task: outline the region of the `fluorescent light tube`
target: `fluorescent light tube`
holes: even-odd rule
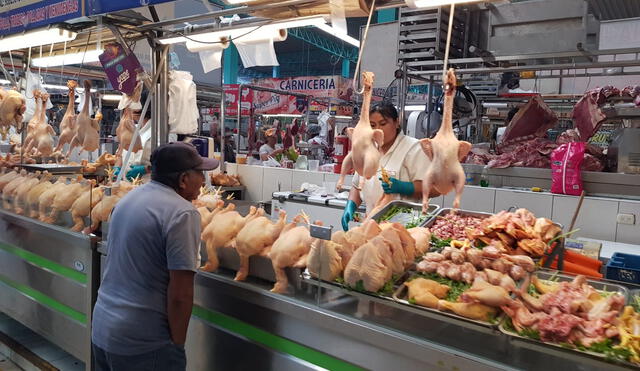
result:
[[[324,24],[320,24],[315,26],[319,29],[336,37],[356,47],[360,47],[360,41],[352,37],[345,33],[337,31],[335,28],[325,23]]]
[[[69,90],[68,86],[49,84],[43,84],[42,87],[46,89],[57,90]],[[74,89],[79,92],[84,92],[84,88],[77,87],[79,88]],[[92,88],[91,91],[92,92],[97,92],[97,89]]]
[[[5,85],[10,84],[11,82],[7,80],[3,79],[0,79],[0,84]]]
[[[222,38],[238,38],[242,39],[241,36],[247,34],[247,38],[254,31],[258,33],[264,30],[282,29],[300,27],[321,25],[326,24],[324,16],[310,16],[273,22],[262,26],[251,26],[229,29],[222,29],[206,33],[186,35],[189,39],[183,36],[172,37],[158,40],[159,43],[165,45],[185,42],[190,39],[199,42],[218,42]]]
[[[89,50],[86,52],[80,52],[61,55],[44,56],[40,58],[32,58],[32,67],[48,67],[79,64],[97,62],[99,61],[99,56],[104,52],[101,50]]]
[[[305,115],[300,114],[263,114],[260,116],[267,117],[301,117]]]
[[[405,0],[405,2],[409,7],[414,8],[432,8],[444,6],[454,4],[471,3],[475,2],[486,1],[487,0]]]
[[[337,116],[332,116],[336,119],[353,119],[353,117],[351,116],[335,115]]]
[[[41,29],[15,35],[4,37],[0,39],[0,52],[4,52],[12,50],[17,50],[32,47],[74,40],[77,36],[77,33],[60,28],[55,27],[53,28]]]
[[[405,106],[405,111],[423,111],[426,109],[426,105],[407,105],[409,106]]]
[[[116,94],[106,94],[102,96],[102,100],[107,101],[120,101],[122,97],[122,95]]]

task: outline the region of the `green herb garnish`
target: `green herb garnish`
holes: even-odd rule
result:
[[[640,312],[640,295],[634,295],[630,303],[630,305],[634,308],[636,312]]]
[[[345,281],[343,277],[336,277],[334,281],[339,284],[344,285],[345,285]]]
[[[513,325],[512,321],[510,317],[506,317],[505,321],[504,322],[504,328],[508,331],[516,333],[523,337],[531,338],[532,339],[540,341],[540,335],[538,331],[532,329],[526,328],[521,331],[517,331]]]
[[[612,339],[607,339],[603,341],[593,344],[585,349],[598,353],[604,354],[607,360],[628,361],[632,354],[628,349],[624,348],[618,348],[614,347]]]
[[[417,305],[417,303],[415,299],[414,298],[410,298],[409,300],[408,298],[408,303],[413,305]]]
[[[530,284],[527,291],[528,291],[528,294],[534,296],[534,297],[538,297],[540,295],[533,284]]]
[[[451,238],[444,239],[440,239],[432,235],[431,238],[431,242],[432,250],[438,250],[450,245],[450,244],[452,240]]]
[[[434,273],[419,273],[415,276],[433,280],[444,285],[450,286],[450,289],[445,300],[452,302],[456,302],[461,294],[465,291],[469,289],[472,285],[462,282],[456,281],[446,278]]]

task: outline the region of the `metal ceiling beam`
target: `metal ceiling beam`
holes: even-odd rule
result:
[[[289,35],[290,35],[306,42],[318,48],[341,58],[349,60],[353,62],[357,62],[358,54],[358,48],[340,44],[313,31],[311,27],[302,27],[298,28],[293,28],[288,30]]]

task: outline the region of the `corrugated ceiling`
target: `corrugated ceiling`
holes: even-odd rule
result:
[[[628,18],[640,17],[640,0],[588,0],[591,10],[596,17],[601,21]]]

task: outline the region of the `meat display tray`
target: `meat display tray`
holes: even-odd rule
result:
[[[554,349],[564,354],[583,355],[602,360],[609,358],[604,354],[586,350],[582,350],[575,348],[571,348],[559,344],[546,342],[528,337],[520,334],[506,327],[506,323],[510,318],[505,315],[499,325],[498,328],[501,332],[522,344],[522,346],[538,351],[547,351],[550,349]],[[629,296],[628,290],[623,286],[614,283],[587,279],[587,283],[600,292],[617,292],[625,297],[625,301],[628,302]],[[557,271],[540,270],[533,273],[541,280],[562,282],[565,281],[571,281],[576,277],[555,272]],[[638,367],[638,365],[628,362],[616,360],[611,362],[627,366]]]
[[[433,216],[423,223],[423,227],[430,227],[434,224],[438,217],[443,217],[449,214],[454,209],[450,208],[439,208]],[[492,213],[481,212],[458,209],[456,212],[463,217],[468,216],[475,217],[483,219],[495,215]]]
[[[405,225],[412,222],[415,218],[420,216],[422,212],[422,204],[401,200],[394,200],[389,203],[380,211],[370,218],[380,223],[382,217],[393,207],[404,207],[413,209],[414,213],[398,213],[386,221],[395,222]],[[422,226],[425,222],[429,220],[431,216],[435,214],[440,207],[437,205],[429,205],[427,212],[427,219],[418,225]]]
[[[393,295],[393,300],[402,304],[419,310],[418,313],[430,317],[434,317],[441,320],[445,318],[451,319],[455,321],[462,321],[466,323],[492,329],[498,329],[498,324],[502,322],[502,313],[498,311],[498,316],[496,319],[495,323],[470,319],[456,314],[435,309],[411,303],[408,300],[408,287],[404,283],[406,280],[401,283]]]
[[[249,263],[249,276],[259,278],[269,282],[276,282],[275,274],[271,260],[267,257],[258,255],[250,256]],[[235,248],[218,248],[217,250],[220,267],[235,271],[237,272],[240,266],[240,258]],[[302,269],[289,267],[285,269],[290,283],[296,287],[300,280]]]
[[[80,173],[82,166],[74,166],[58,164],[21,164],[20,166],[28,170],[35,171],[47,171],[52,174],[73,174]]]

